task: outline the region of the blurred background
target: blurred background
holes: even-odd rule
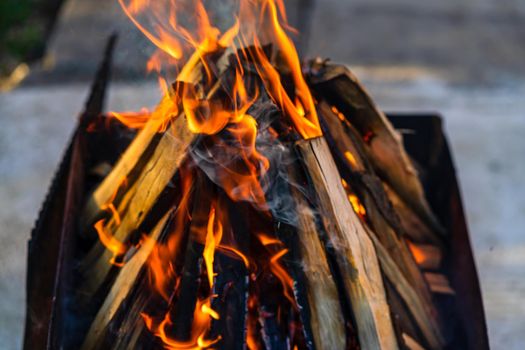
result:
[[[304,57],[322,56],[349,65],[363,82],[379,106],[386,111],[433,111],[442,113],[456,163],[483,295],[492,349],[522,349],[525,342],[525,222],[525,190],[522,184],[525,174],[525,0],[472,0],[424,2],[413,0],[286,0],[291,22],[302,34],[295,38]],[[21,349],[25,311],[25,270],[28,238],[53,174],[75,125],[76,117],[81,110],[108,35],[116,30],[120,35],[108,108],[130,110],[155,104],[160,96],[156,83],[144,74],[145,61],[153,49],[123,14],[116,0],[0,0],[0,194],[0,349]]]

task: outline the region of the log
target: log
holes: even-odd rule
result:
[[[401,136],[393,127],[382,112],[378,109],[365,89],[351,71],[344,66],[331,64],[318,60],[310,61],[309,83],[319,101],[324,100],[337,108],[348,121],[357,128],[361,135],[367,142],[367,149],[370,154],[370,158],[379,173],[418,215],[437,232],[444,234],[444,230],[432,212],[427,202],[417,173],[404,149]]]
[[[168,185],[187,155],[187,149],[196,137],[187,128],[185,119],[180,115],[163,135],[151,157],[146,163],[143,171],[132,186],[128,188],[117,210],[122,214],[121,219],[114,216],[103,226],[106,232],[113,233],[113,237],[120,242],[125,242],[130,234],[138,230],[150,210],[156,202],[160,194]],[[87,278],[81,288],[82,292],[89,296],[94,294],[99,288],[113,267],[110,263],[113,253],[106,249],[100,244],[96,244],[82,263],[81,269]]]
[[[104,208],[110,207],[113,214],[103,228],[105,232],[109,233],[118,241],[125,242],[130,234],[136,231],[143,222],[163,191],[167,188],[183,161],[187,156],[190,146],[197,141],[200,136],[190,131],[183,112],[171,122],[165,132],[159,136],[158,145],[154,137],[149,137],[147,132],[153,132],[153,127],[148,124],[154,124],[158,132],[159,120],[151,119],[137,137],[139,141],[132,143],[121,158],[114,169],[103,182],[88,201],[84,213],[84,224],[88,224],[87,231],[92,231],[89,225],[93,224],[93,218],[99,217]],[[88,278],[81,288],[84,294],[88,296],[96,292],[104,282],[112,268],[106,261],[111,260],[112,253],[108,251],[100,244],[95,244],[81,264],[81,269]],[[197,82],[201,76],[202,57],[193,55],[184,67],[176,82]],[[208,91],[206,98],[210,100],[219,92],[222,83],[219,78]],[[139,153],[142,149],[143,154],[139,160],[133,152]],[[149,139],[150,145],[144,145]],[[102,197],[107,202],[100,202]],[[215,59],[220,60],[221,55]],[[124,186],[124,191],[119,190]],[[117,194],[123,192],[122,196]],[[134,163],[134,168],[130,168]]]
[[[409,350],[425,350],[424,348],[411,337],[408,334],[404,333],[402,335],[403,342],[404,340],[405,345],[408,349]]]
[[[148,159],[151,152],[151,148],[155,148],[154,136],[157,135],[164,121],[165,114],[175,113],[176,120],[182,120],[179,110],[181,107],[176,100],[177,100],[172,89],[169,94],[164,96],[143,129],[141,129],[130,145],[123,154],[110,172],[98,186],[88,199],[85,206],[81,220],[82,227],[91,226],[102,213],[104,206],[111,202],[113,197],[118,193],[124,181],[127,181],[128,185],[135,180],[134,174],[140,174],[144,162]],[[181,82],[193,84],[197,84],[203,77],[202,53],[195,51],[184,66],[177,78],[174,84]],[[114,197],[113,201],[115,206],[118,204]],[[217,60],[221,61],[220,57],[224,51],[222,51]],[[184,127],[180,124],[177,128]]]
[[[412,241],[423,244],[432,244],[442,248],[444,243],[442,237],[438,235],[421,219],[387,183],[383,182],[384,189],[392,205],[400,220],[400,223],[404,231]]]
[[[364,147],[361,140],[355,137],[352,126],[345,120],[341,121],[329,107],[326,103],[322,102],[318,104],[326,137],[330,140],[331,145],[330,149],[338,167],[339,171],[344,178],[349,197],[354,196],[366,209],[366,217],[374,230],[369,230],[376,236],[391,256],[396,257],[395,261],[409,282],[418,292],[429,309],[433,309],[432,300],[429,289],[420,270],[417,265],[412,254],[403,238],[405,234],[394,209],[388,199],[381,182],[374,173],[374,169],[369,165],[363,151]],[[349,150],[353,150],[350,156],[341,156]]]
[[[122,268],[103,304],[95,317],[87,334],[81,349],[85,350],[97,348],[99,342],[102,338],[112,320],[122,303],[128,296],[137,279],[137,277],[142,270],[149,256],[153,249],[158,238],[162,232],[170,213],[167,213],[158,223],[148,238],[133,256]]]
[[[424,276],[429,284],[430,288],[433,293],[452,295],[454,296],[455,292],[450,285],[448,278],[444,275],[439,273],[425,272]]]
[[[316,349],[347,349],[345,323],[341,309],[337,287],[334,281],[323,246],[318,234],[314,214],[309,205],[297,189],[292,193],[296,202],[297,222],[298,226],[297,231],[301,260],[306,280],[306,286],[308,305],[310,312],[310,321],[313,338]]]
[[[405,303],[406,307],[408,308],[420,330],[431,349],[441,349],[444,343],[439,326],[428,308],[424,303],[421,297],[417,292],[410,284],[400,270],[394,259],[383,246],[380,241],[376,238],[374,234],[370,233],[370,236],[374,244],[381,266],[383,272]]]
[[[330,138],[331,144],[331,149],[340,171],[347,178],[349,185],[349,190],[354,190],[366,210],[366,217],[374,230],[368,229],[369,234],[373,236],[376,247],[382,254],[387,256],[379,260],[384,271],[383,262],[387,261],[398,266],[394,269],[388,266],[385,270],[392,274],[387,276],[395,288],[410,289],[410,292],[400,293],[405,303],[412,303],[411,299],[407,301],[407,295],[418,299],[418,305],[423,306],[423,316],[419,317],[420,323],[425,323],[419,326],[428,327],[429,322],[437,328],[438,320],[434,318],[437,314],[427,282],[416,263],[412,254],[403,238],[404,232],[394,209],[389,202],[380,180],[375,176],[374,171],[368,164],[362,149],[361,141],[353,137],[352,126],[343,121],[341,126],[341,121],[325,103],[321,102],[318,106],[323,123],[326,136]],[[348,158],[340,156],[348,149],[354,149],[351,163]],[[432,233],[427,236],[427,241],[436,236]],[[402,282],[398,281],[402,277]]]
[[[318,199],[318,209],[322,218],[329,243],[336,253],[338,267],[342,274],[344,286],[349,298],[354,313],[359,342],[363,349],[394,349],[398,347],[391,320],[379,265],[374,246],[359,219],[353,211],[342,186],[337,168],[324,138],[320,137],[297,142],[297,147]]]

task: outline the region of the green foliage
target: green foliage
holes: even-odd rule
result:
[[[25,58],[26,54],[41,44],[43,32],[42,27],[38,20],[32,20],[35,14],[38,14],[38,0],[0,0],[0,61],[2,56],[10,56],[20,60]]]

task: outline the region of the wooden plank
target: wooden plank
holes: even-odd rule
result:
[[[345,287],[350,299],[355,318],[359,341],[362,348],[369,349],[394,349],[398,347],[391,320],[379,265],[374,246],[352,208],[346,197],[337,168],[324,138],[320,137],[297,142],[297,146],[318,198],[319,209],[329,241],[336,253],[338,266],[343,276]]]

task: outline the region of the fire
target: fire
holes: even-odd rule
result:
[[[138,112],[110,112],[108,116],[115,118],[123,124],[130,128],[134,129],[138,129],[142,128],[151,117],[151,113],[146,109],[144,109]]]
[[[188,58],[177,76],[177,82],[193,82],[197,64],[202,64],[209,82],[212,81],[213,70],[207,63],[205,57],[211,53],[253,45],[255,49],[249,52],[242,50],[246,56],[250,56],[257,63],[256,68],[270,97],[279,105],[292,120],[298,132],[305,138],[321,136],[321,131],[313,98],[303,76],[300,62],[295,46],[286,32],[288,27],[283,0],[241,0],[233,25],[223,31],[212,24],[208,11],[200,0],[193,3],[193,9],[188,9],[188,5],[185,1],[168,0],[153,2],[146,0],[134,0],[127,2],[118,0],[124,12],[137,27],[158,49],[148,63],[148,70],[161,72],[166,65],[173,67],[178,62]],[[183,104],[190,130],[196,133],[214,134],[227,125],[231,117],[226,111],[203,108],[210,113],[203,115],[195,115],[197,107],[202,107],[202,101],[197,100],[191,88],[174,87],[184,91],[174,91],[173,96],[183,96]],[[273,43],[278,49],[294,81],[293,99],[282,84],[279,74],[262,48],[266,43]],[[145,115],[130,115],[114,114],[117,119],[135,126],[143,125]],[[178,22],[182,12],[194,19],[195,28]],[[241,107],[237,115],[243,115]],[[163,60],[161,53],[168,57]],[[244,73],[241,67],[240,74]]]
[[[293,280],[284,267],[280,264],[280,258],[284,256],[289,250],[283,247],[271,256],[269,264],[270,270],[276,278],[280,281],[283,288],[283,292],[285,297],[290,301],[291,305],[295,306],[295,300],[293,294]],[[271,237],[260,232],[257,236],[261,242],[265,246],[273,246],[279,248],[284,244],[276,238]]]
[[[366,215],[366,210],[365,208],[357,196],[351,191],[350,187],[347,182],[343,179],[341,179],[342,184],[344,188],[347,193],[348,199],[351,204],[354,211],[361,219],[365,219]]]
[[[109,211],[112,215],[113,219],[118,227],[121,223],[121,219],[120,214],[116,208],[114,204],[117,195],[120,190],[127,187],[127,180],[125,177],[120,180],[119,186],[117,186],[117,188],[112,194],[110,198],[107,203],[103,204],[100,208],[105,211]]]
[[[346,159],[347,159],[352,166],[352,167],[356,168],[357,166],[357,162],[354,155],[351,152],[347,151],[344,154]]]
[[[293,128],[304,139],[322,136],[314,100],[304,78],[298,54],[290,37],[283,0],[241,0],[228,28],[223,28],[213,22],[214,16],[204,5],[203,1],[163,0],[118,0],[124,12],[135,25],[157,48],[147,64],[147,71],[157,73],[163,97],[154,110],[144,109],[138,112],[113,112],[109,115],[132,129],[149,128],[155,132],[171,132],[168,126],[176,118],[185,118],[187,128],[191,133],[200,135],[212,145],[201,153],[213,168],[210,172],[203,171],[213,183],[219,186],[232,201],[248,201],[259,211],[269,214],[263,183],[270,167],[270,160],[258,150],[259,122],[249,111],[261,99],[271,100],[282,112],[288,128]],[[212,198],[207,225],[190,237],[203,246],[202,255],[206,292],[200,292],[194,311],[190,339],[184,342],[173,338],[172,304],[176,301],[182,274],[176,263],[189,225],[193,219],[189,208],[195,172],[181,169],[180,198],[172,218],[171,231],[165,238],[156,243],[147,261],[148,273],[151,288],[163,301],[167,309],[156,315],[145,312],[141,314],[147,328],[169,349],[202,349],[211,347],[221,339],[220,335],[209,340],[209,330],[213,320],[220,320],[221,316],[212,306],[216,272],[214,268],[216,252],[220,252],[241,259],[253,277],[262,270],[276,277],[282,286],[283,305],[298,310],[293,291],[293,280],[281,260],[289,251],[279,239],[262,233],[249,233],[258,238],[265,250],[263,262],[244,254],[227,240],[228,219],[217,198]],[[116,257],[127,253],[127,243],[118,241],[104,229],[104,220],[95,225],[101,241]],[[249,349],[257,348],[256,321],[249,320],[246,343]],[[114,204],[117,193],[103,209],[112,213],[114,227],[121,225],[120,214]],[[286,74],[294,84],[284,87],[281,74]],[[225,80],[219,76],[226,70],[230,70],[232,80]],[[269,43],[276,49],[272,54],[264,48]],[[250,296],[251,309],[257,306],[257,300]],[[218,56],[229,58],[228,63],[223,59],[209,59]],[[279,136],[275,130],[270,128],[275,140]],[[253,66],[248,73],[246,62]]]
[[[220,316],[211,306],[213,286],[214,286],[214,270],[213,266],[215,253],[221,241],[223,233],[223,228],[221,222],[217,217],[215,205],[210,210],[208,222],[206,228],[206,234],[203,254],[210,291],[210,295],[205,298],[197,300],[194,311],[192,328],[191,333],[191,339],[187,341],[178,341],[169,335],[169,329],[173,330],[173,323],[170,317],[170,311],[166,312],[164,318],[159,324],[155,324],[154,318],[145,313],[141,314],[148,329],[154,334],[161,339],[166,349],[204,349],[209,347],[216,343],[220,340],[220,335],[214,339],[206,339],[206,334],[208,331],[212,319],[219,320]],[[150,263],[153,269],[157,272],[159,261],[155,256]],[[163,274],[156,272],[161,276]]]
[[[280,281],[283,287],[285,297],[290,301],[291,305],[295,305],[295,300],[293,294],[293,280],[292,278],[279,262],[279,259],[287,253],[289,249],[283,249],[270,258],[270,268],[272,272]]]
[[[204,300],[198,300],[194,312],[194,319],[192,327],[192,339],[188,341],[178,341],[172,338],[168,335],[167,330],[173,326],[173,325],[168,312],[158,326],[155,324],[155,320],[148,315],[144,313],[141,314],[147,328],[154,334],[161,339],[166,349],[175,350],[196,350],[205,349],[217,343],[221,339],[220,336],[214,339],[206,339],[205,335],[209,327],[210,321],[210,313],[202,311],[209,309],[209,299]]]
[[[223,228],[222,230],[222,225],[215,217],[215,209],[216,208],[212,207],[210,212],[207,230],[206,240],[203,255],[205,261],[209,285],[212,290],[214,277],[213,267],[214,255],[216,248],[219,244],[222,238]]]
[[[246,268],[250,268],[250,262],[248,258],[248,257],[239,250],[230,246],[223,245],[219,245],[218,250],[220,250],[222,252],[230,252],[234,254],[232,255],[239,257],[243,262]]]
[[[103,219],[96,222],[94,226],[97,232],[99,238],[102,243],[107,249],[113,253],[113,257],[111,258],[110,263],[117,266],[122,266],[123,264],[116,261],[117,258],[125,254],[127,250],[127,246],[119,241],[107,232],[104,227],[105,220]]]
[[[419,266],[429,268],[437,268],[440,264],[441,257],[441,253],[439,249],[434,246],[430,245],[420,244],[415,244],[408,240],[406,240],[408,246],[415,261]]]
[[[332,106],[331,109],[334,114],[336,114],[339,119],[344,122],[346,119],[343,113],[339,112],[339,110],[334,106]]]
[[[188,206],[189,206],[190,196],[193,184],[193,177],[191,172],[181,171],[181,198],[176,211],[174,220],[175,224],[174,230],[169,236],[168,240],[164,243],[157,243],[149,259],[148,263],[150,280],[154,290],[167,302],[170,298],[170,293],[175,289],[179,281],[179,276],[177,276],[173,263],[178,253],[182,239],[185,227],[191,219]]]

